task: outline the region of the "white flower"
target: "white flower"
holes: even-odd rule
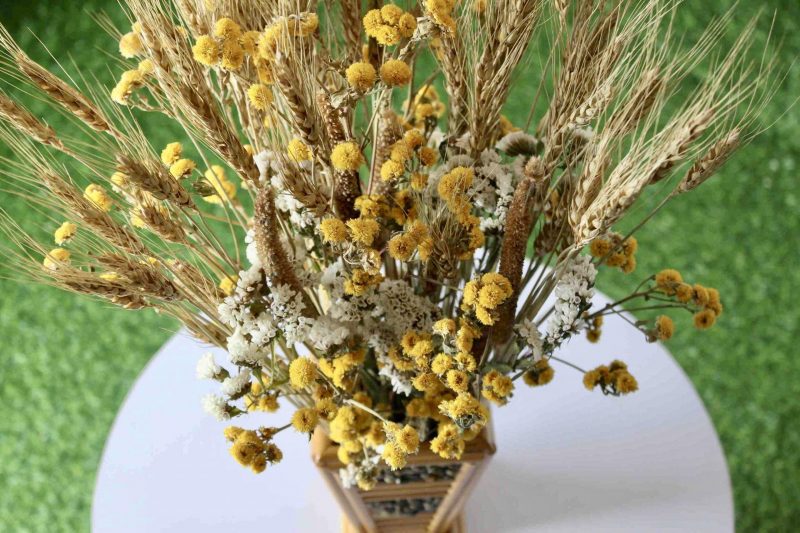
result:
[[[197,379],[214,379],[223,369],[216,363],[212,352],[208,352],[200,358],[196,367],[196,373]]]
[[[238,375],[226,378],[222,383],[221,390],[224,394],[230,397],[234,397],[243,391],[250,381],[251,371],[247,368],[243,368]]]
[[[230,420],[230,415],[228,411],[228,405],[225,399],[217,395],[209,394],[203,398],[202,402],[203,408],[207,413],[215,417],[219,421]]]
[[[317,349],[324,351],[335,345],[342,344],[347,338],[349,334],[349,329],[340,322],[328,316],[323,316],[313,322],[309,335],[309,339]]]
[[[247,233],[245,237],[246,249],[246,256],[250,264],[255,267],[261,268],[262,264],[258,254],[256,245],[255,240],[254,230],[250,229]]]
[[[533,321],[529,320],[524,320],[516,326],[517,332],[531,349],[533,356],[533,360],[537,361],[543,357],[543,342],[541,334]]]
[[[554,293],[557,299],[554,305],[553,313],[547,325],[546,341],[553,347],[559,346],[562,342],[581,329],[584,325],[580,314],[587,309],[594,294],[594,285],[596,270],[588,255],[579,255],[574,258],[564,267],[564,271],[557,283]]]
[[[379,371],[379,375],[387,377],[391,384],[394,391],[409,396],[413,390],[413,386],[410,380],[402,375],[394,366],[391,361],[387,359],[389,364],[386,364],[386,360],[384,360],[384,366]]]

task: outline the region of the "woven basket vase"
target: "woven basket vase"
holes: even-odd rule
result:
[[[463,510],[468,498],[495,451],[493,434],[490,423],[480,435],[468,443],[460,461],[448,461],[431,452],[427,442],[422,444],[419,453],[408,457],[408,465],[394,473],[386,467],[380,472],[377,485],[370,491],[344,487],[339,476],[339,469],[344,467],[337,457],[338,445],[330,440],[324,432],[318,428],[313,435],[311,443],[312,458],[342,509],[342,532],[347,533],[464,533],[465,529]]]

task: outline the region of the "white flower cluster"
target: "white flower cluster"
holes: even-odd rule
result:
[[[231,362],[235,364],[259,364],[267,361],[270,353],[269,346],[279,331],[273,316],[269,311],[271,303],[264,274],[260,267],[253,266],[247,270],[240,272],[236,288],[233,294],[225,299],[217,308],[221,320],[233,328],[233,333],[227,340],[227,348]],[[265,310],[256,314],[252,312],[253,307]]]
[[[533,361],[539,361],[544,356],[543,342],[542,335],[532,320],[522,320],[515,328],[519,336],[527,345],[531,349]]]
[[[493,229],[502,230],[504,226],[509,207],[514,193],[515,175],[509,166],[501,164],[499,155],[493,150],[485,150],[480,156],[480,165],[475,167],[476,179],[470,193],[476,206],[484,212],[480,218],[480,230],[485,231]]]
[[[212,352],[206,352],[198,361],[196,368],[197,379],[214,379],[222,372],[222,368],[216,363]]]
[[[228,405],[226,399],[220,396],[213,394],[208,394],[203,398],[202,403],[203,409],[209,414],[219,421],[223,421],[231,419],[228,410]]]
[[[579,255],[570,260],[558,282],[554,291],[556,301],[552,315],[548,321],[545,340],[552,347],[556,347],[567,338],[580,330],[583,326],[583,320],[581,315],[590,305],[591,300],[594,295],[594,284],[597,271],[588,255]]]
[[[358,479],[373,479],[377,476],[378,470],[378,464],[380,460],[380,454],[372,454],[357,463],[354,461],[349,463],[346,467],[339,470],[340,479],[345,488],[353,488],[358,486]]]

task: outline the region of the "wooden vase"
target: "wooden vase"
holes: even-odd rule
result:
[[[392,473],[384,464],[377,484],[371,491],[362,491],[356,487],[344,488],[338,470],[343,467],[337,456],[338,445],[330,440],[322,429],[317,428],[311,440],[312,458],[342,508],[342,532],[347,533],[462,533],[466,531],[463,512],[467,500],[496,449],[490,423],[480,435],[468,443],[460,460],[455,461],[443,459],[431,451],[427,442],[422,443],[418,454],[409,456],[407,467]]]

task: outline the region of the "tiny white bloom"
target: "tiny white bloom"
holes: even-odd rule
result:
[[[229,420],[230,416],[228,412],[228,406],[225,399],[217,395],[209,394],[203,398],[202,402],[203,408],[207,413],[215,417],[219,421]]]
[[[249,369],[242,369],[238,375],[226,378],[222,383],[221,390],[226,396],[234,396],[242,392],[250,380],[251,373]]]
[[[214,379],[223,369],[216,363],[212,352],[208,352],[200,358],[197,364],[196,371],[197,379]]]

